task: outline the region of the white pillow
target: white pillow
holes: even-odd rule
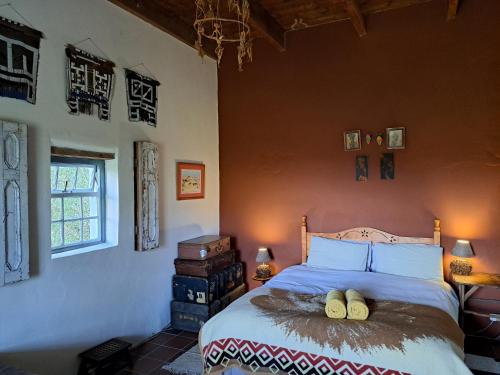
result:
[[[329,269],[342,270],[366,271],[370,244],[363,242],[351,242],[312,236],[309,252],[309,256],[307,260],[307,265],[316,267],[331,268]]]
[[[443,249],[437,245],[415,244],[396,244],[372,243],[372,249],[371,264],[370,268],[372,272],[376,272],[425,279],[443,280]]]

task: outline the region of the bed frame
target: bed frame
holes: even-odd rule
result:
[[[399,236],[376,229],[368,227],[360,227],[348,229],[338,232],[332,233],[312,232],[308,232],[307,225],[307,216],[302,216],[301,233],[302,255],[302,262],[306,262],[309,251],[311,236],[315,236],[340,240],[348,240],[372,242],[385,243],[402,243],[425,244],[429,244],[440,245],[441,231],[439,218],[434,220],[434,236],[431,238],[407,237]]]

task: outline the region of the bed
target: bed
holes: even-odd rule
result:
[[[415,244],[419,246],[440,246],[440,224],[438,219],[434,224],[434,235],[428,238],[404,237],[371,228],[355,228],[333,233],[308,232],[306,218],[302,217],[302,264],[286,268],[265,285],[249,292],[207,322],[200,331],[199,342],[206,374],[322,374],[455,374],[472,374],[464,364],[463,342],[464,336],[457,323],[458,301],[450,285],[441,279],[429,279],[362,270],[343,270],[312,266],[307,261],[313,243],[317,238],[359,243],[368,243],[373,247],[369,260],[374,264],[376,246]],[[327,318],[324,313],[325,294],[332,289],[345,290],[349,288],[356,289],[364,295],[370,308],[370,317],[365,321]]]

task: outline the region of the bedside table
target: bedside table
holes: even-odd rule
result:
[[[452,282],[458,286],[460,307],[460,326],[464,331],[464,314],[471,314],[484,317],[489,318],[490,314],[481,313],[469,310],[466,309],[466,303],[477,290],[484,287],[495,288],[500,288],[500,274],[475,273],[474,272],[467,276],[452,274]],[[500,301],[492,300],[484,300],[481,302],[500,303]]]
[[[262,284],[263,285],[273,277],[275,275],[272,275],[266,278],[256,277],[258,276],[254,274],[252,277],[252,279],[256,281],[260,281]]]
[[[465,314],[478,316],[484,318],[490,319],[490,324],[494,324],[496,321],[491,320],[489,313],[470,310],[466,308],[467,301],[474,299],[473,294],[477,292],[480,288],[500,288],[500,274],[474,272],[467,276],[452,274],[452,282],[458,287],[458,296],[460,303],[460,313],[459,324],[466,337],[465,343],[466,349],[469,343],[470,347],[483,347],[480,351],[480,355],[485,355],[485,349],[489,353],[488,357],[493,357],[496,361],[500,361],[500,343],[493,338],[483,336],[478,334],[481,330],[473,334],[467,334],[465,331]],[[500,301],[493,299],[486,299],[478,298],[482,303],[500,304]]]

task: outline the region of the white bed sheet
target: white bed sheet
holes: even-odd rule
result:
[[[282,271],[261,288],[275,288],[308,294],[325,294],[332,289],[345,290],[351,288],[358,290],[367,298],[381,300],[392,300],[427,305],[438,308],[446,312],[457,322],[458,316],[459,303],[455,293],[450,285],[443,281],[421,279],[373,272],[351,271],[343,271],[309,266],[304,264],[292,266]],[[239,368],[234,368],[224,371],[224,375],[245,375]],[[254,294],[252,290],[244,297]]]
[[[367,298],[381,300],[392,300],[432,306],[445,311],[457,321],[458,317],[459,302],[455,293],[450,285],[444,281],[430,280],[372,272],[352,271],[342,271],[303,265],[292,266],[282,271],[266,284],[265,287],[283,289],[295,292],[309,294],[317,294],[326,293],[332,289],[345,290],[351,288],[358,290]]]

